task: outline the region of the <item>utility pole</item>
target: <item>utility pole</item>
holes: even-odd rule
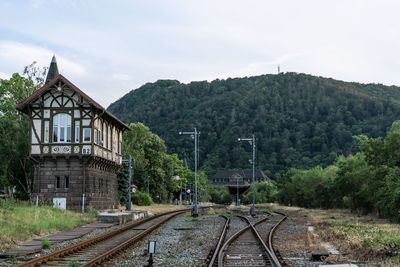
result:
[[[238,138],[238,141],[248,141],[252,146],[252,179],[253,191],[252,206],[250,209],[250,215],[254,217],[255,215],[256,217],[255,201],[256,197],[255,184],[255,152],[256,148],[255,137],[253,133],[252,138]]]
[[[198,193],[197,182],[198,154],[198,137],[199,133],[195,127],[193,132],[179,132],[180,135],[189,135],[194,139],[194,143],[195,167],[194,165],[195,173],[195,184],[194,201],[194,205],[192,209],[192,217],[196,217],[199,215],[198,212]]]

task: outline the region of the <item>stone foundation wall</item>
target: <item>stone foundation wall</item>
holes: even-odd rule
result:
[[[86,192],[87,206],[93,208],[102,210],[107,209],[118,208],[118,202],[119,204],[118,195],[118,185],[117,174],[112,172],[92,167],[88,167],[86,170]]]
[[[84,176],[86,177],[85,182],[85,210],[92,208],[100,210],[105,209],[118,208],[118,187],[117,174],[111,171],[107,171],[104,165],[101,170],[99,167],[88,166],[84,168],[84,160],[78,158],[66,159],[61,157],[56,159],[44,159],[39,163],[35,163],[35,167],[32,196],[32,201],[35,202],[37,195],[41,204],[48,204],[53,205],[53,198],[62,197],[66,197],[66,208],[72,210],[82,210],[82,199]],[[57,175],[59,178],[59,182],[57,185]]]

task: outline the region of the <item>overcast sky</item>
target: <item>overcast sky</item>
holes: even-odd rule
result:
[[[129,91],[147,82],[153,82],[159,79],[176,79],[182,82],[249,76],[276,72],[279,63],[282,71],[300,72],[349,81],[382,83],[389,85],[400,85],[400,1],[336,0],[268,0],[252,1],[219,0],[141,1],[38,0],[24,1],[0,0],[0,78],[7,78],[13,73],[22,71],[23,67],[35,61],[42,66],[48,66],[54,53],[57,58],[60,72],[76,85],[106,107]]]

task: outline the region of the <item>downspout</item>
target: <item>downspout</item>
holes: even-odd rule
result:
[[[88,161],[92,158],[91,154],[87,159],[83,161],[83,176],[82,193],[82,203],[81,212],[84,213],[85,209],[85,199],[86,183],[86,165]]]

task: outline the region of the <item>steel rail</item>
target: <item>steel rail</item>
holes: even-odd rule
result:
[[[212,267],[214,264],[220,250],[222,243],[226,236],[228,227],[230,223],[230,218],[224,215],[219,215],[225,219],[225,223],[222,230],[220,237],[214,251],[211,259],[208,265],[208,267]]]
[[[277,223],[273,226],[268,235],[268,244],[270,251],[271,251],[276,262],[280,262],[279,261],[276,255],[273,244],[273,237],[277,228],[282,224],[282,222],[286,220],[287,219],[287,215],[283,213],[279,212],[273,212],[279,215],[283,216],[283,218]],[[280,264],[279,266],[281,266]]]
[[[17,267],[30,267],[39,266],[48,262],[59,259],[82,250],[88,248],[117,235],[138,226],[155,219],[156,218],[170,214],[177,213],[179,214],[185,212],[189,211],[191,209],[184,209],[182,210],[178,210],[161,213],[129,224],[125,226],[112,231],[103,235],[83,241],[60,250],[51,253],[42,257],[37,258],[21,264]]]
[[[255,225],[259,223],[260,222],[258,222],[254,224],[251,223],[248,218],[244,217],[243,218],[247,220],[247,221],[251,227],[253,232],[257,237],[257,238],[261,243],[264,249],[267,253],[267,255],[270,261],[271,261],[271,265],[274,267],[282,267],[281,263],[279,261],[276,256],[272,246],[272,239],[273,238],[269,239],[268,246],[267,245],[264,241],[259,233],[255,227]],[[268,236],[269,238],[273,235],[270,234],[273,233],[276,228],[276,226],[280,224],[281,221],[280,221],[276,224],[275,224],[269,232]]]
[[[238,231],[229,238],[224,244],[221,248],[218,253],[218,267],[223,267],[223,263],[224,253],[227,247],[241,235],[245,232],[250,229],[254,229],[252,227],[253,225],[247,218],[242,216],[237,216],[240,218],[246,221],[249,225],[245,227]],[[269,218],[267,217],[255,222],[254,225],[257,225],[267,220]],[[263,242],[262,240],[261,238],[261,242]],[[253,232],[255,231],[253,230],[252,230]]]
[[[109,251],[93,259],[87,263],[81,266],[86,267],[98,266],[112,258],[115,255],[131,246],[134,242],[138,241],[150,233],[164,223],[182,213],[186,212],[188,211],[180,211],[162,220],[156,224],[150,227],[137,235],[134,236],[130,239],[119,245],[115,247]]]

